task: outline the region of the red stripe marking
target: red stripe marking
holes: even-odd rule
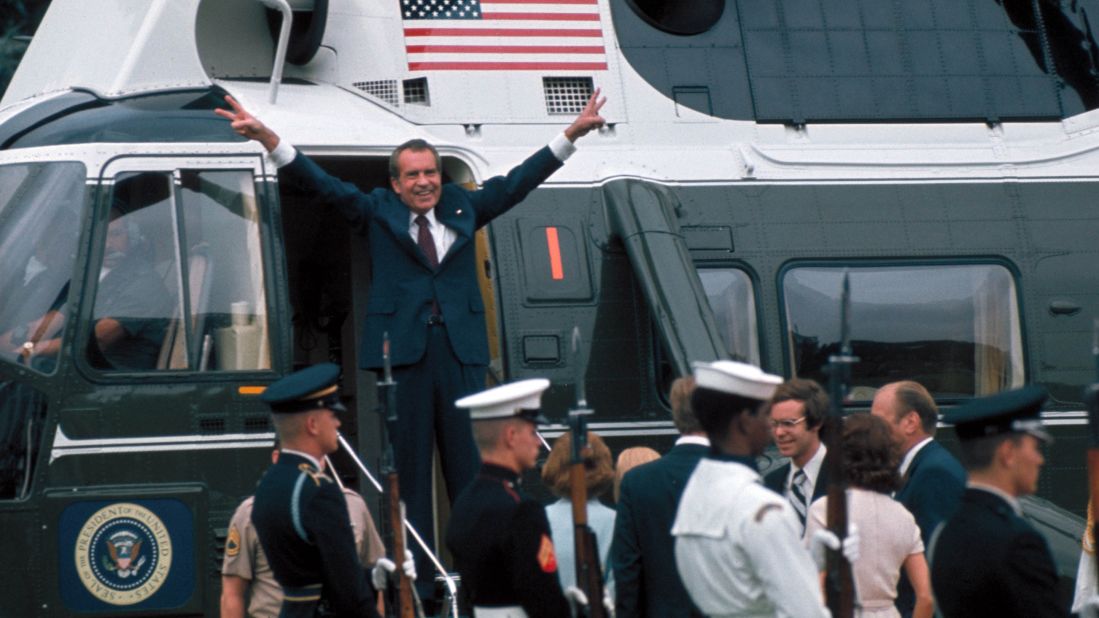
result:
[[[547,227],[546,232],[552,279],[557,280],[563,280],[564,278],[557,227]]]
[[[602,31],[597,29],[556,29],[492,28],[477,29],[473,28],[407,28],[403,31],[406,37],[440,36],[488,36],[492,37],[515,36],[520,37],[524,36],[545,37],[602,37]]]
[[[486,20],[520,20],[565,21],[599,21],[599,15],[595,13],[540,13],[532,12],[528,13],[520,12],[485,12],[482,17]]]
[[[604,48],[600,46],[539,46],[503,45],[499,46],[483,45],[409,45],[406,49],[408,53],[469,53],[473,54],[488,53],[555,53],[598,54],[604,53]]]
[[[409,71],[456,70],[573,70],[596,71],[607,70],[607,63],[559,62],[472,62],[409,62]]]

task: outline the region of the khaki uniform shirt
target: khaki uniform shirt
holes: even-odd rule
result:
[[[231,519],[222,571],[224,576],[235,576],[249,581],[249,597],[246,602],[248,615],[255,618],[277,618],[281,610],[283,595],[260,545],[251,517],[254,497],[248,497],[238,506]],[[363,498],[350,489],[343,489],[358,555],[364,567],[370,567],[385,554],[385,549]]]

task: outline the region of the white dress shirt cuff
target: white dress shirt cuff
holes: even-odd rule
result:
[[[555,137],[548,145],[552,153],[559,161],[564,162],[577,150],[576,146],[567,139],[563,132]]]
[[[292,162],[296,155],[296,149],[285,140],[280,139],[276,148],[269,153],[270,158],[276,167],[280,168]]]

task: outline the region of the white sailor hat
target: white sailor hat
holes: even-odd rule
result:
[[[495,387],[460,399],[455,402],[456,407],[469,409],[471,421],[491,420],[517,417],[537,423],[549,423],[540,413],[541,394],[550,386],[549,380],[541,378],[524,380]]]
[[[693,362],[694,374],[697,386],[725,393],[762,401],[770,400],[778,385],[782,383],[782,377],[766,373],[756,366],[734,361],[721,360],[707,363]]]

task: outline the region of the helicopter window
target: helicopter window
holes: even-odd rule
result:
[[[725,0],[627,0],[628,5],[645,21],[660,30],[679,35],[696,35],[707,31],[713,27],[724,13]]]
[[[68,297],[85,199],[85,167],[74,161],[0,166],[0,289],[4,289],[4,300],[0,304],[0,360],[22,364],[44,373],[53,372],[69,314]]]
[[[269,369],[266,311],[259,234],[259,212],[250,171],[190,171],[180,172],[180,192],[173,193],[172,175],[167,172],[124,174],[117,178],[113,190],[88,355],[91,366],[110,371],[184,370],[189,371]]]
[[[967,265],[877,266],[849,268],[851,297],[849,324],[852,351],[860,360],[853,365],[850,386],[852,400],[870,401],[878,387],[893,381],[908,379],[922,383],[938,398],[976,397],[1023,385],[1024,376],[1019,310],[1015,282],[1009,269],[997,264],[971,264]],[[788,349],[794,375],[824,381],[829,356],[836,353],[839,346],[842,267],[791,267],[781,276]]]
[[[751,279],[744,271],[733,268],[724,269],[699,269],[699,275],[729,356],[759,366],[760,358],[755,298]]]

